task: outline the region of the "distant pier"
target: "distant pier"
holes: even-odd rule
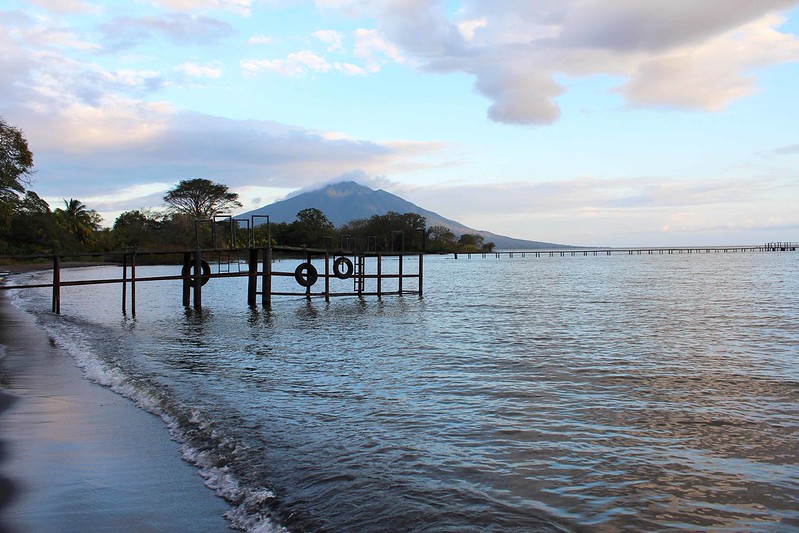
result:
[[[759,245],[671,247],[639,247],[617,248],[563,248],[553,249],[480,252],[454,253],[454,258],[464,257],[468,258],[477,257],[484,258],[521,257],[590,256],[631,255],[659,255],[717,253],[777,252],[796,251],[799,247],[799,242],[774,242]]]

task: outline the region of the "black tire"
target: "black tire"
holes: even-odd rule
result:
[[[206,285],[210,279],[211,273],[211,267],[206,261],[202,260],[201,263],[201,286]],[[184,265],[181,274],[184,277],[188,275],[193,284],[194,281],[194,262]]]
[[[354,267],[352,261],[345,257],[339,257],[334,261],[333,266],[334,274],[337,278],[342,279],[348,279],[353,276]],[[341,268],[343,264],[345,268],[343,272]]]
[[[318,273],[315,267],[310,262],[303,262],[295,270],[294,277],[298,284],[306,288],[314,285],[318,279]]]

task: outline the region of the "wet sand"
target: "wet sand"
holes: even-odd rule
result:
[[[138,408],[129,400],[85,379],[71,357],[52,343],[45,332],[37,327],[33,317],[11,305],[8,294],[0,293],[0,344],[5,345],[0,357],[0,532],[127,531],[227,531],[229,526],[223,516],[231,507],[204,485],[197,469],[181,459],[179,445],[170,439],[167,429],[161,419]]]

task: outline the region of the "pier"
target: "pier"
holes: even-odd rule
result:
[[[52,281],[48,283],[14,285],[0,284],[0,290],[13,290],[48,288],[52,290],[52,313],[61,314],[62,288],[69,287],[105,284],[120,284],[122,313],[136,315],[137,306],[136,291],[137,284],[145,282],[178,281],[182,283],[182,305],[201,309],[203,287],[215,278],[247,278],[247,305],[254,306],[259,301],[264,306],[271,306],[273,296],[288,296],[308,298],[319,297],[329,301],[333,297],[350,296],[363,297],[413,294],[421,296],[423,292],[423,255],[414,253],[360,253],[303,248],[273,247],[235,249],[231,248],[184,251],[130,251],[113,253],[4,256],[0,258],[20,262],[41,262],[41,271],[52,270]],[[121,266],[120,276],[115,278],[68,281],[61,280],[62,269],[74,266],[102,266],[110,264]],[[175,264],[176,274],[164,276],[137,276],[137,265],[145,257],[150,264]],[[293,277],[300,290],[273,291],[274,278]],[[282,271],[274,268],[275,256],[304,261],[292,271]],[[352,290],[332,290],[330,283],[335,280],[351,280]],[[388,271],[385,258],[398,258],[396,270]],[[414,258],[418,267],[408,272],[404,264],[409,257]],[[386,290],[384,281],[396,280],[396,290]],[[368,263],[374,263],[374,271],[368,271]],[[322,271],[316,268],[323,260]],[[241,257],[246,257],[243,270]],[[182,264],[174,260],[182,256]],[[211,263],[216,263],[216,271],[211,267]],[[239,270],[233,271],[233,264]]]
[[[655,247],[601,248],[562,248],[552,249],[480,252],[457,252],[453,254],[455,259],[462,257],[470,258],[474,257],[487,258],[542,257],[571,256],[650,255],[661,255],[715,253],[777,252],[796,251],[799,247],[799,242],[775,242],[758,245],[728,246]]]

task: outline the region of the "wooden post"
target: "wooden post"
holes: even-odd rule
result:
[[[54,256],[53,271],[53,283],[52,306],[52,312],[60,315],[60,260],[59,256]]]
[[[134,250],[132,255],[131,272],[131,312],[134,319],[136,315],[136,250],[134,246]]]
[[[325,295],[325,301],[330,303],[330,256],[328,250],[325,253],[325,287],[324,291]]]
[[[127,297],[127,254],[123,254],[123,263],[122,286],[122,309],[123,317],[126,313]]]
[[[199,310],[202,306],[202,262],[201,253],[198,248],[195,253],[194,260],[194,278],[193,282],[194,296],[194,308]]]
[[[382,294],[382,255],[377,253],[377,294],[380,298]]]
[[[403,259],[404,259],[402,255],[399,255],[399,262],[398,273],[399,275],[398,280],[399,284],[398,289],[399,294],[402,294],[403,288]]]
[[[191,260],[191,252],[184,252],[183,269],[182,292],[182,304],[185,308],[190,305],[191,293],[191,284],[190,279],[192,261]]]
[[[262,276],[262,305],[267,307],[271,306],[272,266],[272,250],[271,246],[264,250]]]
[[[306,294],[306,299],[310,300],[311,296],[311,285],[306,286],[305,296]],[[310,264],[311,266],[311,254],[309,250],[306,254],[306,260],[309,266]],[[309,275],[310,277],[310,273],[309,271]]]
[[[250,248],[249,253],[248,280],[248,289],[247,302],[249,306],[254,306],[256,302],[258,265],[258,248]]]
[[[419,296],[421,297],[423,294],[423,254],[420,254],[419,257],[418,271],[419,273]]]

